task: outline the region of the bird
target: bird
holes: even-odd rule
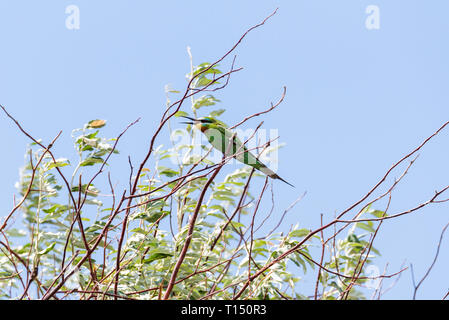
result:
[[[192,125],[206,136],[209,142],[213,147],[221,152],[226,156],[232,156],[239,161],[256,169],[273,179],[281,180],[283,182],[293,187],[294,186],[279,176],[264,164],[248,150],[246,146],[243,145],[241,141],[232,130],[228,129],[226,125],[222,122],[210,117],[205,117],[197,119],[186,116],[181,116],[191,121],[189,122],[181,122],[184,124],[188,124]],[[231,138],[232,140],[232,147],[231,144]]]

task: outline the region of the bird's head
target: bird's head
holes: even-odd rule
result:
[[[197,119],[190,117],[186,116],[181,116],[191,121],[185,122],[181,122],[184,124],[188,124],[192,125],[198,129],[204,132],[206,130],[212,127],[217,124],[218,124],[217,120],[214,119],[209,117],[204,117]]]

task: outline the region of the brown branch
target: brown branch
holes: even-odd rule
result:
[[[414,278],[413,267],[411,264],[412,275],[414,287],[413,298],[414,301],[416,299],[416,295],[419,288],[428,276],[432,270],[437,260],[439,255],[440,249],[444,235],[444,234],[449,226],[449,223],[447,223],[442,230],[440,236],[438,243],[436,252],[433,261],[420,281],[415,286]]]
[[[271,107],[261,112],[256,113],[245,118],[243,120],[231,127],[230,128],[231,130],[241,125],[247,121],[253,118],[267,113],[271,111],[281,104],[283,101],[286,95],[286,88],[284,85],[283,90],[283,92],[281,97],[276,104],[271,103]]]
[[[393,165],[375,186],[364,196],[359,200],[339,214],[335,219],[321,227],[318,228],[312,231],[307,235],[297,244],[268,263],[252,276],[250,280],[252,281],[259,276],[265,271],[299,249],[314,235],[330,227],[339,222],[349,222],[354,223],[366,220],[371,221],[378,221],[389,218],[395,217],[415,211],[425,206],[427,204],[423,204],[417,207],[399,214],[382,218],[374,219],[340,220],[344,215],[352,210],[367,199],[386,179],[389,175],[397,166],[416,153],[434,137],[440,133],[449,123],[449,121],[447,121],[437,130],[427,138],[416,148]],[[239,292],[234,298],[237,299],[241,296],[248,286],[251,281],[246,281]],[[441,194],[449,188],[449,186],[447,186],[435,194],[435,195],[430,201],[434,200]]]
[[[321,252],[321,256],[319,266],[319,270],[318,270],[316,282],[315,287],[314,299],[317,300],[318,295],[319,283],[321,276],[323,261],[325,252],[325,246],[323,230],[321,230],[321,243],[322,241],[321,247],[322,245]],[[321,226],[323,226],[323,214],[320,214],[320,218]],[[300,251],[297,252],[301,253]],[[307,255],[302,254],[305,256]]]
[[[196,207],[191,218],[190,217],[190,222],[188,231],[185,242],[179,257],[175,265],[174,269],[170,278],[168,286],[163,298],[165,301],[169,298],[172,290],[175,284],[177,275],[182,264],[188,251],[193,234],[195,224],[206,192],[208,188],[217,175],[221,168],[221,166],[216,169],[212,175],[206,183],[198,199]]]
[[[21,207],[28,197],[32,189],[32,187],[36,173],[37,170],[42,161],[47,153],[49,153],[50,148],[52,147],[55,142],[59,137],[61,135],[62,131],[58,133],[58,134],[47,147],[44,147],[44,151],[39,158],[38,161],[34,167],[32,164],[32,159],[31,162],[30,161],[31,165],[32,168],[30,181],[28,187],[23,196],[21,201],[14,207],[6,217],[2,224],[0,228],[0,231],[4,230],[6,227],[9,220],[17,210]],[[6,112],[6,111],[3,106],[0,105],[1,108]],[[7,113],[9,117],[10,117],[15,121],[17,121],[13,118]],[[20,126],[21,130],[24,130],[21,128]]]

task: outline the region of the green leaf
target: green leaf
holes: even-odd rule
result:
[[[177,117],[188,116],[190,115],[186,112],[182,111],[179,111],[175,113],[174,116]]]
[[[170,214],[169,213],[169,211],[158,211],[150,213],[146,212],[143,212],[136,215],[133,219],[141,219],[151,223],[153,223],[159,220],[162,216]]]
[[[204,62],[196,67],[193,74],[196,75],[200,73],[200,72],[204,72],[200,75],[215,74],[222,74],[222,72],[216,67],[220,66],[218,64],[206,71],[203,70],[205,70],[211,66],[211,63],[207,62]]]
[[[48,170],[52,169],[56,167],[63,167],[69,165],[70,165],[70,161],[68,159],[64,158],[58,158],[60,159],[56,159],[56,161],[48,164],[47,168]]]
[[[307,269],[306,265],[304,261],[298,253],[297,252],[294,256],[290,256],[290,260],[295,263],[298,267],[302,267],[302,268],[306,273]]]
[[[299,238],[307,236],[310,232],[310,230],[306,229],[298,229],[290,232],[290,237],[295,237]]]
[[[106,224],[106,222],[102,221],[96,221],[96,222],[87,228],[85,229],[85,233],[93,233],[99,230],[103,229],[103,228]]]
[[[11,237],[21,237],[26,236],[26,231],[24,230],[19,230],[14,228],[12,229],[6,230],[6,234]]]
[[[165,251],[152,251],[150,254],[149,258],[145,259],[144,262],[148,264],[154,261],[162,259],[173,256],[173,254],[169,252]]]
[[[63,212],[67,210],[67,206],[66,205],[54,204],[53,206],[47,209],[43,209],[44,212],[47,213],[52,213],[57,212],[55,213]]]
[[[92,166],[98,163],[103,163],[104,160],[100,157],[92,156],[82,161],[80,164],[81,167],[88,166]]]
[[[208,78],[207,75],[214,77],[217,75],[222,74],[220,70],[216,68],[218,65],[213,66],[212,68],[210,63],[203,63],[198,66],[197,66],[194,71],[192,75],[196,77],[193,84],[193,87],[197,87],[195,88],[206,86],[212,82],[213,80]],[[220,82],[214,82],[217,84]]]
[[[210,95],[205,95],[195,100],[194,103],[193,108],[196,110],[204,106],[209,106],[217,104],[215,103],[221,101],[217,99],[214,96]],[[206,86],[208,83],[208,82],[204,82]],[[209,82],[211,81],[207,79]]]
[[[244,228],[245,226],[245,225],[239,222],[233,221],[229,224],[233,224],[231,225],[236,229],[240,228]]]
[[[360,241],[356,235],[354,234],[350,234],[347,236],[347,240],[350,242],[360,243]]]
[[[365,230],[369,232],[375,232],[374,228],[373,227],[373,222],[370,221],[366,223],[361,223],[361,222],[356,224],[356,228],[357,227],[361,229]]]
[[[378,218],[380,218],[386,216],[385,212],[380,210],[370,210],[369,213],[374,216]]]
[[[106,124],[106,120],[102,120],[98,119],[96,120],[92,120],[88,122],[87,127],[88,128],[101,128],[105,126]]]
[[[166,168],[159,172],[160,175],[164,175],[168,177],[173,177],[178,175],[180,173],[176,171],[168,168]]]
[[[217,110],[211,111],[209,115],[209,116],[214,118],[217,117],[218,117],[225,112],[225,109],[219,109]]]
[[[228,196],[220,195],[213,195],[213,198],[217,200],[224,201],[228,201],[232,203],[235,203],[235,200],[232,198]]]
[[[55,246],[56,244],[56,242],[53,242],[53,243],[43,250],[39,251],[38,254],[38,255],[42,256],[40,255],[44,255],[51,251]]]
[[[208,214],[209,216],[213,216],[218,218],[222,220],[225,220],[226,218],[227,217],[223,214],[215,212],[209,212]]]
[[[100,190],[96,188],[93,184],[90,185],[88,189],[87,188],[87,184],[85,184],[81,186],[81,191],[82,193],[86,193],[86,190],[89,196],[97,197],[100,192]],[[79,186],[75,186],[71,188],[72,193],[73,192],[79,192]]]

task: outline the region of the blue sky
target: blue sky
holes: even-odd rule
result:
[[[286,225],[298,222],[307,229],[318,226],[321,212],[327,220],[365,194],[383,175],[392,164],[418,145],[448,119],[449,87],[448,1],[323,1],[317,0],[285,1],[163,1],[61,1],[1,0],[0,5],[0,102],[34,135],[49,141],[61,129],[65,132],[54,150],[58,156],[70,155],[70,131],[92,119],[103,118],[108,120],[107,135],[114,136],[131,121],[142,116],[142,121],[127,134],[120,149],[123,155],[132,154],[136,161],[142,157],[165,103],[164,85],[169,84],[179,90],[184,89],[189,63],[186,47],[191,46],[195,63],[215,60],[230,48],[246,29],[260,21],[278,6],[280,10],[267,24],[250,34],[237,50],[237,65],[245,68],[233,77],[228,87],[217,95],[226,111],[222,118],[229,123],[235,123],[245,116],[264,109],[279,98],[283,85],[287,86],[287,95],[283,104],[265,120],[264,128],[279,128],[280,140],[287,145],[279,151],[279,175],[295,185],[295,189],[281,183],[274,183],[278,214],[306,190],[308,196],[287,216]],[[398,271],[403,263],[413,263],[417,279],[421,278],[432,261],[441,230],[449,220],[448,204],[439,204],[393,221],[385,222],[378,236],[376,247],[383,253],[376,263],[382,271],[387,261],[389,272]],[[421,151],[419,159],[394,195],[390,213],[410,208],[430,198],[434,191],[449,184],[449,132],[445,131]],[[3,155],[0,159],[0,204],[3,212],[8,212],[27,142],[9,120],[0,116]],[[447,273],[449,262],[448,244],[445,240],[436,266],[418,293],[420,299],[441,299],[449,288]],[[410,272],[406,270],[396,285],[383,297],[388,299],[411,298],[412,288]],[[65,7],[74,4],[80,8],[80,30],[67,30]],[[376,4],[380,10],[380,30],[367,30],[365,8]],[[116,162],[123,166],[123,178],[128,175],[126,163]]]

